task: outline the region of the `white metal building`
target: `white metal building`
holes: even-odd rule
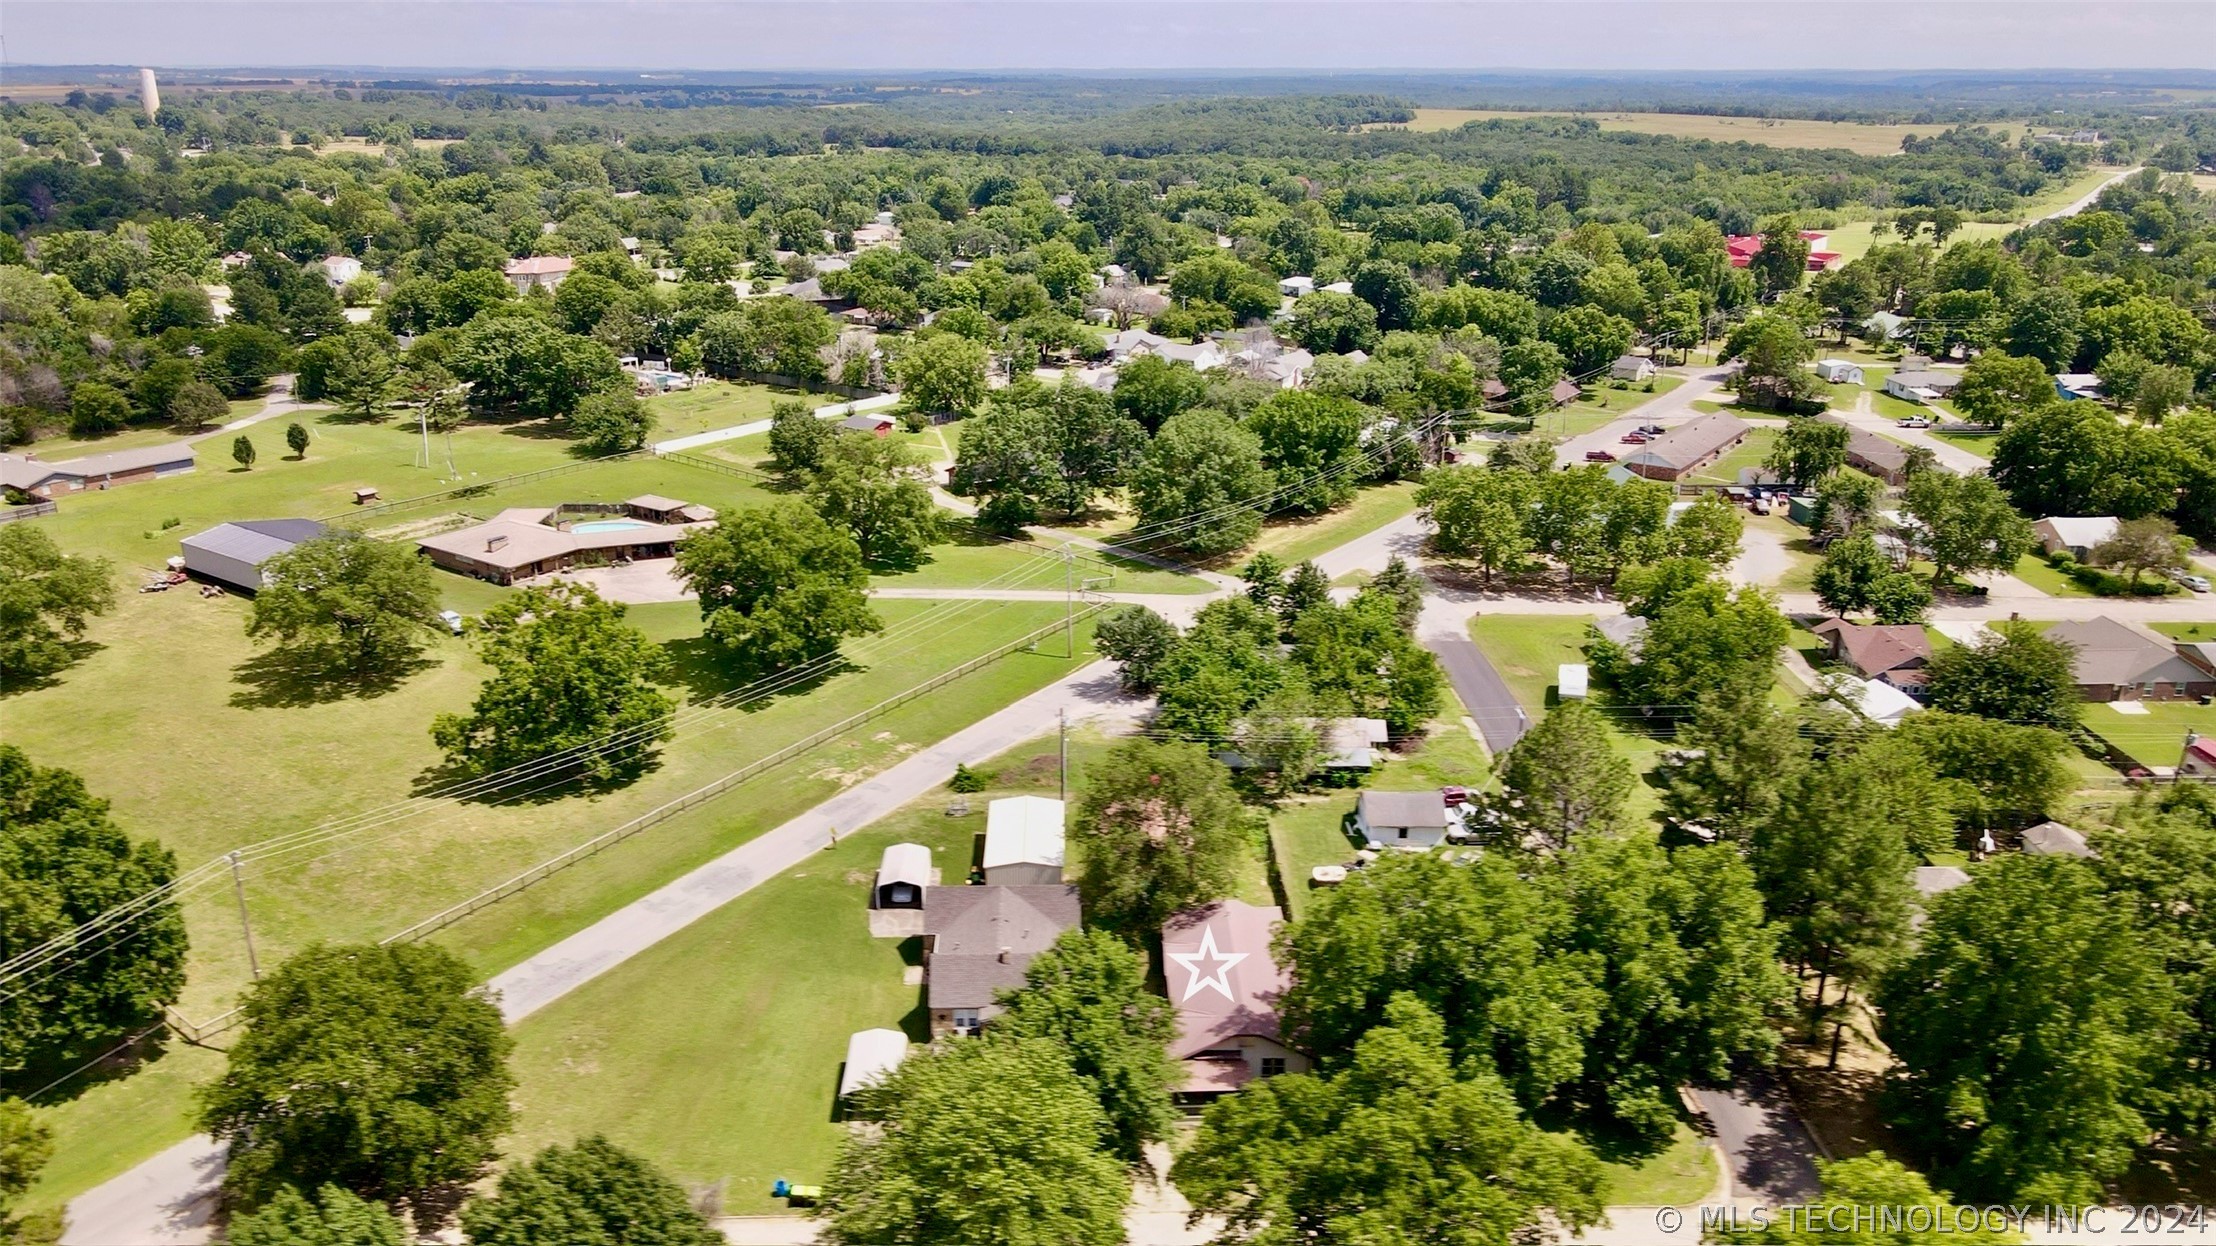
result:
[[[1048,885],[1062,882],[1065,858],[1064,801],[1051,798],[1024,796],[993,800],[989,806],[982,868],[987,885]]]
[[[186,571],[250,594],[264,586],[262,567],[269,560],[325,533],[326,527],[317,521],[302,519],[231,521],[188,537],[180,542]]]

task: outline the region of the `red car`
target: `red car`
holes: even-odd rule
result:
[[[1592,463],[1606,463],[1616,461],[1616,456],[1610,452],[1598,449],[1589,451],[1584,455],[1585,461]]]
[[[1640,432],[1635,431],[1624,435],[1620,440],[1623,444],[1636,445],[1644,444],[1651,439],[1648,435]]]

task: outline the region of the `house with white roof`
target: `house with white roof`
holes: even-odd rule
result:
[[[989,803],[982,869],[986,885],[1041,885],[1061,883],[1065,861],[1065,803],[1058,799],[1030,796],[997,799]]]
[[[341,255],[330,255],[319,261],[327,283],[334,288],[343,287],[362,274],[363,268],[361,261],[353,257]]]
[[[2115,536],[2120,521],[2114,516],[2088,517],[2053,516],[2037,520],[2032,527],[2047,554],[2066,552],[2079,561],[2086,561],[2091,551]]]

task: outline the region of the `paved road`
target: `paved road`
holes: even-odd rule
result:
[[[2092,206],[2107,188],[2142,171],[2144,166],[2136,166],[2107,179],[2092,191],[2066,206],[2036,219],[2033,223],[2057,219],[2077,214]]]
[[[1712,397],[1729,374],[1729,369],[1703,367],[1692,370],[1690,378],[1673,390],[1629,409],[1600,429],[1570,438],[1557,447],[1557,463],[1563,466],[1583,465],[1588,450],[1604,450],[1619,457],[1637,448],[1622,443],[1621,438],[1642,425],[1653,424],[1668,428],[1687,422],[1703,413],[1692,407],[1694,401]]]
[[[1511,747],[1527,727],[1528,720],[1515,697],[1488,658],[1469,637],[1469,621],[1477,615],[1479,601],[1450,599],[1435,592],[1427,598],[1418,626],[1418,641],[1437,657],[1470,718],[1476,723],[1488,749],[1497,755]]]
[[[1728,1162],[1732,1198],[1776,1205],[1808,1201],[1820,1192],[1814,1164],[1820,1153],[1780,1085],[1766,1072],[1751,1072],[1738,1076],[1730,1088],[1694,1090],[1694,1097],[1715,1128],[1717,1141]]]

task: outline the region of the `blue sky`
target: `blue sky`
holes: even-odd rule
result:
[[[727,69],[1027,69],[1204,68],[1621,69],[2216,68],[2216,0],[2124,0],[2114,3],[2020,3],[2009,0],[1685,2],[1681,0],[1317,0],[1186,0],[1180,3],[1054,0],[744,0],[733,2],[363,0],[8,0],[1,33],[7,63],[302,66]]]

